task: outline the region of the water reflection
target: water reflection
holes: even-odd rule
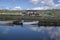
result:
[[[10,29],[8,28],[4,28],[2,32],[3,34],[7,34]]]
[[[60,27],[56,27],[52,26],[48,27],[41,26],[39,27],[36,25],[23,25],[23,27],[19,25],[10,26],[4,25],[5,26],[1,25],[0,26],[0,39],[1,37],[6,39],[6,40],[10,40],[9,39],[12,40],[12,39],[15,40],[19,39],[22,40],[20,39],[25,40],[30,40],[28,39],[33,40],[60,40],[60,34],[59,36],[60,32]],[[7,39],[7,38],[8,38],[8,39]]]
[[[42,27],[31,27],[29,28],[35,31],[37,31],[41,33],[47,35],[44,33],[48,33],[48,35],[49,35],[51,39],[60,40],[60,27],[57,26],[57,27],[52,26],[48,27],[40,26]],[[45,35],[44,39],[46,37]]]

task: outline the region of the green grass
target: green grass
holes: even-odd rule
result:
[[[0,19],[7,20],[15,20],[22,19],[35,20],[39,20],[43,19],[44,20],[45,18],[44,16],[44,19],[42,15],[42,17],[40,16],[10,16],[6,14],[12,14],[13,13],[14,14],[25,13],[23,12],[27,10],[0,10]],[[58,17],[56,16],[60,17],[60,10],[56,9],[57,10],[52,9],[54,10],[34,10],[38,13],[43,14],[53,15],[54,13],[54,16]],[[47,20],[53,19],[55,18],[48,17]],[[4,14],[2,17],[2,13],[5,13],[5,17]],[[56,20],[57,19],[58,21],[58,18],[54,19]],[[33,11],[33,10],[32,9],[32,11]],[[6,17],[6,15],[7,15],[7,16]]]
[[[34,10],[38,13],[43,14],[53,15],[54,13],[54,16],[60,16],[60,9],[54,9],[52,10]],[[25,13],[23,12],[27,10],[0,10],[0,14],[4,13],[7,14],[12,14],[13,13],[14,14]],[[32,9],[32,11],[33,11],[33,10]]]

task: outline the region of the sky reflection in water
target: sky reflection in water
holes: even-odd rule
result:
[[[60,40],[60,34],[59,36],[60,32],[60,27],[56,27],[50,26],[52,27],[48,27],[40,26],[42,27],[37,27],[37,25],[24,25],[23,27],[16,25],[12,26],[2,25],[0,27],[0,40]]]

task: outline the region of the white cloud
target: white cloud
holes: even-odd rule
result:
[[[8,7],[4,8],[9,10],[11,8]]]
[[[46,5],[53,6],[54,4],[53,0],[30,0],[32,4],[33,3],[34,4],[43,3],[43,5]]]
[[[44,4],[46,1],[47,0],[40,0],[42,1],[40,2]]]
[[[5,9],[10,10],[21,10],[23,9],[19,6],[14,7],[10,8],[8,7],[0,8],[1,10]]]
[[[13,10],[21,10],[23,9],[19,6],[17,6],[13,8],[10,9]]]
[[[45,3],[43,4],[49,6],[54,6],[55,5],[53,1],[54,0],[44,0]]]
[[[40,1],[38,0],[30,0],[31,3],[36,4]]]
[[[60,0],[58,0],[58,3],[60,3]]]
[[[37,7],[31,9],[33,10],[44,10],[51,9],[51,8],[47,6],[42,6],[44,7]]]
[[[35,8],[28,8],[25,10],[41,10],[54,9],[60,9],[60,0],[58,0],[58,4],[55,4],[53,0],[30,0],[31,3],[37,5],[38,4],[40,5],[33,7]],[[17,6],[15,7],[10,9],[14,10],[24,10],[20,7],[22,6]],[[9,9],[11,8],[5,7],[7,8],[2,8],[3,9]],[[0,8],[0,9],[1,9],[1,8]]]
[[[58,0],[59,3],[57,4],[55,4],[53,0],[31,0],[33,3],[37,5],[38,3],[41,4],[39,7],[32,8],[32,10],[42,10],[53,9],[60,9],[60,4],[60,0]]]
[[[60,9],[60,4],[55,4],[54,9]]]
[[[23,9],[19,6],[17,6],[13,9],[16,10],[21,10]]]
[[[43,10],[45,8],[41,7],[37,7],[35,8],[31,9],[33,10]]]

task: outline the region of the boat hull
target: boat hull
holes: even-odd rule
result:
[[[38,21],[33,21],[31,22],[24,22],[21,24],[26,25],[38,24]],[[13,21],[0,21],[0,24],[13,24]],[[21,23],[20,21],[19,23]],[[15,23],[15,25],[16,25],[16,24]]]
[[[14,21],[0,21],[0,24],[9,24],[13,22]]]
[[[35,21],[31,22],[23,22],[24,25],[31,25],[38,24],[38,21]]]

